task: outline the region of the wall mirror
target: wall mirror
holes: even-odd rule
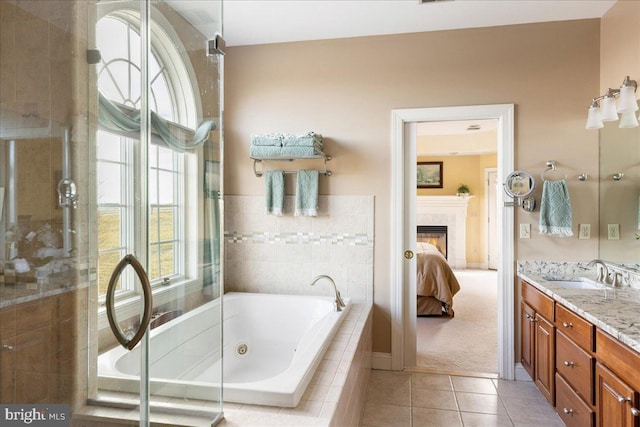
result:
[[[616,123],[607,123],[600,131],[600,165],[599,200],[599,257],[604,260],[621,264],[640,264],[640,240],[638,236],[640,225],[640,128],[619,128]]]
[[[531,212],[535,209],[535,199],[528,197],[533,191],[535,188],[535,181],[532,175],[527,171],[521,170],[517,170],[510,173],[506,178],[503,187],[506,194],[514,199],[517,204],[522,206],[524,210]]]

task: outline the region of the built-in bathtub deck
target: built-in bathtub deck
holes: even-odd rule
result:
[[[287,408],[229,403],[224,403],[224,420],[218,425],[228,427],[261,426],[334,426],[357,425],[363,408],[366,389],[371,369],[372,317],[372,303],[353,303],[323,358],[298,406],[294,408]],[[138,425],[137,411],[87,406],[74,414],[72,426],[77,427]],[[152,416],[153,425],[192,426],[209,425],[202,418],[195,416],[191,418],[164,413]],[[173,403],[171,398],[166,398],[163,403],[169,405]],[[203,402],[201,408],[206,410],[210,403]],[[190,402],[191,408],[197,409],[196,402]],[[103,397],[115,396],[112,392]]]

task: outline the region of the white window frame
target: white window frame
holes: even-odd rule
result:
[[[179,239],[176,256],[183,260],[180,266],[173,266],[176,274],[170,275],[168,284],[161,278],[152,281],[154,305],[158,306],[169,302],[183,295],[202,289],[202,281],[198,274],[198,215],[196,210],[188,209],[187,201],[199,199],[197,188],[201,180],[198,174],[198,156],[203,148],[197,148],[194,152],[178,155],[177,178],[179,182],[174,201],[181,215],[177,215],[180,231],[175,231],[174,239]],[[194,73],[184,47],[176,47],[180,40],[172,27],[161,14],[152,13],[151,27],[152,51],[164,71],[170,94],[175,110],[177,122],[182,125],[195,128],[202,111],[200,99],[195,94],[199,93]],[[127,318],[139,314],[138,296],[140,289],[119,292],[116,299],[116,307],[120,318]],[[137,26],[140,21],[139,11],[115,9],[115,5],[101,8],[103,14],[100,18],[109,15]],[[136,245],[145,240],[143,235],[148,231],[142,231],[134,226],[135,221],[130,221],[128,227],[121,227],[122,232],[129,234],[128,238],[134,239]],[[99,330],[108,327],[104,305],[105,295],[99,295],[98,322]],[[140,174],[139,162],[128,158],[134,168],[133,174]],[[126,144],[127,156],[134,156],[132,144]],[[130,199],[127,203],[132,203],[136,196],[127,195]],[[127,212],[127,216],[138,215],[134,212]],[[130,181],[122,180],[123,188]]]

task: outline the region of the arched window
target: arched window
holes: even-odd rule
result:
[[[170,147],[154,134],[148,153],[148,171],[141,171],[136,132],[119,132],[102,128],[97,133],[97,144],[98,264],[100,294],[104,295],[111,273],[121,258],[128,253],[139,253],[148,240],[149,274],[152,284],[167,283],[186,277],[186,239],[185,224],[187,220],[184,200],[190,154]],[[141,51],[140,18],[136,12],[119,10],[110,13],[100,19],[96,26],[96,39],[101,58],[97,68],[98,87],[103,97],[125,109],[137,110],[141,109]],[[171,39],[157,22],[151,21],[151,53],[148,57],[149,83],[149,108],[171,124],[195,129],[199,108],[186,64]],[[148,181],[149,212],[139,205],[140,198],[130,184],[146,172]],[[133,281],[123,275],[117,295],[123,296],[136,291]]]

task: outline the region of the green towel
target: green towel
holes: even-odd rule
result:
[[[281,147],[283,138],[282,134],[275,133],[271,134],[251,134],[251,145],[258,146],[274,146]]]
[[[297,181],[295,205],[295,216],[317,216],[318,200],[318,170],[300,170],[297,174]]]
[[[305,133],[287,134],[282,134],[282,145],[286,147],[288,146],[299,147],[307,146],[308,147],[318,147],[321,151],[323,144],[323,136],[314,132],[303,132]]]
[[[285,193],[284,188],[284,172],[281,170],[269,170],[264,172],[265,182],[265,197],[266,213],[270,215],[282,216],[284,213]]]
[[[316,146],[285,146],[280,149],[280,155],[284,157],[295,157],[304,158],[309,157],[320,156],[324,153]]]
[[[573,236],[572,227],[572,216],[570,199],[568,189],[565,180],[560,180],[556,181],[544,181],[542,192],[539,225],[539,233],[545,235],[557,235],[563,237]]]
[[[264,158],[276,158],[282,156],[282,151],[281,153],[282,148],[274,146],[260,146],[250,145],[250,157],[259,159]]]

